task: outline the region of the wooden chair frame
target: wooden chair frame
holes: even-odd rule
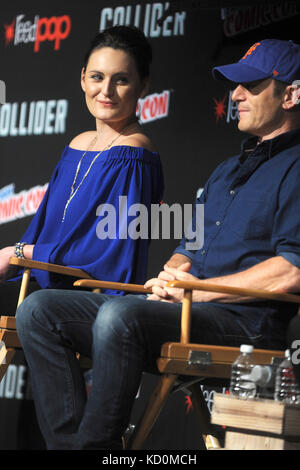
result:
[[[235,294],[242,296],[273,300],[300,304],[300,296],[292,294],[282,294],[254,289],[249,289],[211,284],[201,280],[193,282],[174,281],[168,282],[168,287],[182,288],[184,292],[181,316],[181,336],[179,342],[170,342],[163,345],[161,351],[161,356],[157,361],[158,369],[161,375],[159,383],[151,396],[142,419],[127,447],[134,450],[141,449],[164,405],[169,395],[182,376],[229,378],[232,364],[239,353],[239,348],[197,344],[190,343],[192,295],[193,290],[199,290]],[[102,289],[113,289],[146,294],[152,292],[139,285],[94,280],[86,273],[79,269],[17,258],[11,258],[10,264],[24,269],[18,302],[18,307],[25,298],[30,278],[31,269],[40,269],[56,273],[79,278],[73,285],[98,291]],[[195,379],[185,386],[190,390],[193,404],[199,419],[201,433],[207,449],[220,447],[215,428],[210,422],[210,415],[200,388],[195,381]],[[16,333],[15,317],[2,316],[0,320],[0,338],[6,345],[6,363],[0,365],[0,381],[3,376],[13,356],[15,348],[21,347]],[[259,364],[272,364],[274,358],[284,358],[284,351],[254,349],[255,360]]]
[[[62,266],[60,265],[12,257],[9,264],[24,270],[23,272],[19,295],[17,302],[17,308],[23,301],[27,294],[32,269],[40,270],[85,280],[92,280],[91,276],[81,269]],[[7,368],[13,359],[16,349],[21,349],[21,345],[17,335],[16,326],[16,320],[15,316],[0,315],[0,382],[6,372]],[[146,290],[142,286],[130,284],[114,283],[112,289],[119,290],[124,290],[136,292],[141,292],[150,293]],[[87,358],[77,355],[80,360],[81,365],[85,370],[91,366],[91,361]],[[102,288],[109,288],[110,283],[103,281]],[[99,288],[95,287],[92,291],[99,292]]]
[[[10,265],[24,269],[17,304],[17,308],[26,297],[30,280],[31,270],[36,269],[73,277],[76,278],[91,279],[91,277],[84,271],[80,269],[66,267],[57,265],[13,257],[10,260]],[[1,381],[6,371],[14,356],[16,349],[20,349],[21,345],[18,338],[16,330],[16,320],[15,316],[11,316],[1,315],[0,320],[0,339],[2,348],[0,350],[0,381]]]
[[[161,378],[150,398],[141,421],[128,447],[133,450],[141,449],[174,386],[181,376],[229,378],[231,373],[231,367],[239,352],[239,348],[231,347],[197,344],[190,343],[192,296],[193,290],[200,290],[232,294],[259,299],[264,299],[295,303],[300,305],[300,296],[292,294],[283,294],[254,289],[249,289],[211,284],[201,280],[193,282],[172,281],[167,284],[168,287],[182,288],[184,292],[181,315],[181,333],[180,342],[173,342],[165,343],[161,349],[161,356],[157,361],[158,369],[161,374]],[[220,445],[215,428],[210,421],[210,415],[200,388],[193,380],[187,387],[190,391],[193,404],[200,423],[200,430],[207,449],[220,448]],[[255,349],[253,354],[257,364],[272,364],[275,358],[284,358],[284,351]],[[105,284],[101,281],[87,280],[79,280],[74,282],[75,286],[94,288],[114,288],[114,283]],[[123,289],[126,290],[126,283]]]

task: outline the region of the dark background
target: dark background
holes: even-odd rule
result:
[[[86,108],[80,84],[80,75],[83,58],[90,40],[98,31],[103,10],[108,7],[113,15],[118,7],[124,7],[121,12],[132,10],[128,23],[132,25],[136,9],[140,8],[140,28],[145,29],[153,48],[154,57],[149,95],[169,90],[168,116],[143,124],[144,131],[150,136],[159,150],[164,168],[166,188],[164,202],[170,205],[192,203],[199,188],[203,186],[213,169],[225,158],[238,153],[243,136],[237,129],[237,113],[230,99],[230,89],[223,83],[213,81],[211,73],[212,66],[237,61],[253,43],[266,38],[290,39],[299,42],[299,3],[295,1],[257,2],[183,0],[170,2],[108,0],[64,1],[53,0],[49,2],[12,0],[1,6],[0,19],[0,79],[6,83],[6,103],[18,103],[17,128],[22,103],[27,102],[27,113],[31,101],[68,100],[65,132],[35,135],[3,135],[4,114],[0,105],[0,248],[13,244],[20,239],[33,216],[21,212],[15,220],[9,220],[2,210],[15,195],[43,186],[48,182],[64,148],[77,133],[93,129],[95,125]],[[27,367],[21,350],[16,356],[0,386],[0,449],[18,449],[43,448],[43,443],[36,424]],[[149,442],[152,448],[199,448],[199,437],[195,430],[193,411],[189,409],[185,394],[180,392],[174,396],[160,419],[161,431],[154,430]],[[59,50],[54,50],[54,41],[47,40],[40,43],[39,51],[34,53],[34,42],[15,43],[14,19],[23,14],[22,22],[34,23],[34,17],[45,18],[68,16],[72,22],[69,35],[60,41]],[[154,276],[179,242],[174,240],[153,240],[150,249],[148,277]],[[1,314],[14,313],[15,293],[13,288],[2,290],[0,300]],[[142,384],[142,389],[150,390],[155,377],[146,376]],[[166,14],[165,23],[152,15],[161,9]],[[179,429],[174,433],[174,413],[179,418]],[[137,415],[144,398],[143,393],[137,400]],[[14,184],[9,197],[2,189]],[[163,35],[160,24],[164,24],[170,35]],[[174,25],[179,17],[181,28],[174,32]],[[111,26],[114,22],[108,21],[105,26]],[[145,21],[150,11],[150,22]],[[38,191],[32,190],[36,198]]]

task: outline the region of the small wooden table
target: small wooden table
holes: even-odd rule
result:
[[[211,421],[214,424],[226,426],[225,443],[225,449],[232,450],[300,450],[300,405],[288,405],[268,399],[242,399],[229,395],[215,393]]]

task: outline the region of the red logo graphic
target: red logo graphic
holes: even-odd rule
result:
[[[193,406],[191,398],[189,395],[186,395],[185,397],[186,411],[187,415],[192,409],[193,411]]]
[[[44,17],[40,19],[38,15],[35,16],[33,21],[22,21],[26,15],[22,14],[15,17],[11,24],[5,24],[5,41],[7,46],[10,42],[15,46],[19,44],[33,42],[34,44],[34,52],[38,52],[40,49],[40,44],[46,41],[53,42],[54,44],[54,50],[60,50],[61,41],[67,38],[71,30],[71,20],[68,15],[58,16],[53,16],[49,18]]]
[[[215,104],[214,109],[215,114],[216,118],[216,124],[221,120],[225,119],[225,121],[228,125],[232,121],[239,119],[238,106],[238,102],[232,100],[232,96],[233,92],[231,89],[228,94],[227,92],[222,99],[212,98]]]
[[[18,193],[15,193],[14,188],[14,183],[0,189],[0,225],[28,216],[35,214],[46,192],[48,185],[48,183],[42,186],[36,186],[28,190],[24,190]]]
[[[139,99],[137,109],[136,111],[141,123],[144,123],[156,120],[157,119],[163,118],[168,116],[169,107],[170,99],[170,90],[166,90],[161,93],[156,93],[149,95],[142,99]]]
[[[13,20],[13,22],[9,25],[5,24],[4,26],[5,30],[5,44],[8,45],[12,40],[13,42],[15,30],[15,20]]]
[[[227,92],[226,95],[220,100],[215,99],[217,98],[213,98],[213,99],[215,103],[215,108],[216,122],[217,122],[226,115],[226,106],[225,101],[227,97]]]
[[[39,51],[40,43],[46,41],[54,41],[54,50],[58,50],[60,47],[60,42],[66,38],[69,34],[71,29],[71,20],[69,16],[65,15],[60,17],[43,18],[39,19],[37,26],[36,38],[34,48],[34,52]]]

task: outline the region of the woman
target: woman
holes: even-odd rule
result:
[[[115,236],[107,235],[104,225],[100,225],[98,215],[106,215],[100,209],[102,204],[108,204],[115,209],[116,218],[120,212],[119,201],[126,202],[127,206],[140,203],[150,209],[150,205],[161,201],[163,189],[163,179],[160,159],[151,142],[141,130],[136,117],[137,100],[146,94],[149,82],[149,67],[152,59],[151,48],[143,34],[135,28],[117,26],[97,34],[87,53],[81,75],[81,85],[85,95],[87,107],[96,120],[96,129],[82,133],[74,138],[64,150],[61,158],[51,178],[47,192],[36,214],[21,241],[15,245],[0,250],[0,279],[10,278],[9,257],[14,256],[81,268],[96,279],[144,284],[146,275],[148,239],[131,239],[122,225],[125,219],[130,224],[130,217],[124,219],[124,214],[117,218]],[[71,287],[71,279],[42,271],[33,271],[33,275],[42,288],[60,288]]]

